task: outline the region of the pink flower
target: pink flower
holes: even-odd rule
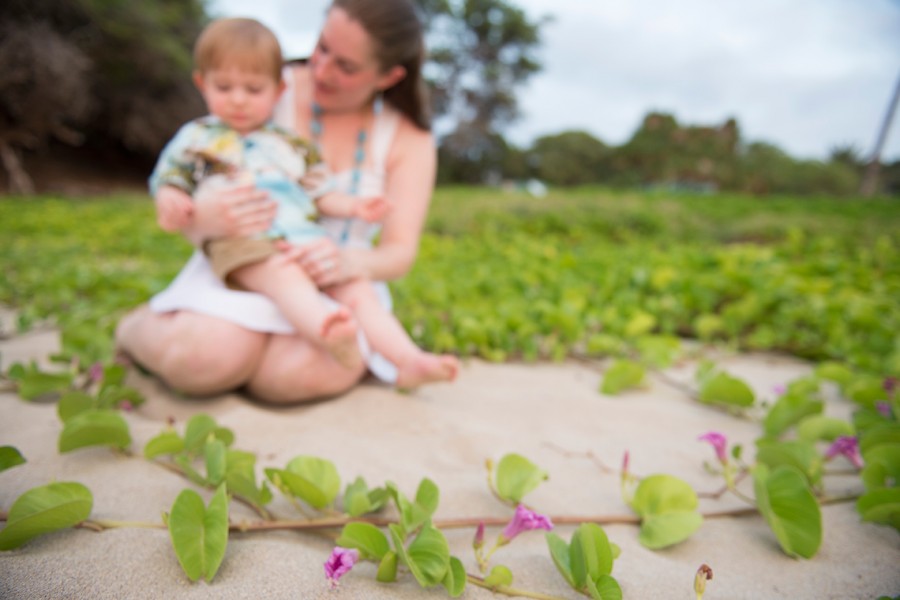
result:
[[[91,382],[98,382],[103,379],[104,371],[103,364],[100,362],[96,362],[89,368],[88,375]]]
[[[477,528],[473,541],[473,547],[476,551],[481,549],[483,547],[484,543],[485,527],[484,522],[480,522]]]
[[[698,441],[705,441],[710,443],[713,447],[719,461],[722,465],[727,465],[728,461],[726,450],[727,448],[727,439],[723,434],[712,431],[698,437]]]
[[[331,555],[324,565],[326,577],[330,582],[333,588],[337,586],[340,578],[345,574],[350,571],[359,559],[359,552],[355,549],[347,549],[339,546],[334,548]]]
[[[503,543],[507,543],[524,531],[539,529],[549,531],[553,529],[553,525],[549,518],[534,512],[530,510],[523,505],[519,504],[511,521],[502,532],[501,537]]]
[[[825,459],[831,459],[839,454],[844,455],[855,467],[859,469],[863,467],[863,463],[856,436],[839,436],[831,445],[826,452]]]

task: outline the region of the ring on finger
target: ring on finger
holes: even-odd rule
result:
[[[329,259],[321,262],[321,269],[324,271],[328,271],[332,270],[335,266],[335,264],[333,260]]]

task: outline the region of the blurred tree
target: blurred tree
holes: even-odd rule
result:
[[[740,136],[737,120],[729,119],[720,127],[698,126],[681,126],[671,114],[651,112],[644,119],[641,125],[629,141],[615,151],[613,161],[617,172],[632,172],[632,180],[627,183],[662,184],[709,188],[734,187],[737,176],[737,154]]]
[[[536,173],[539,178],[550,184],[569,186],[607,182],[612,173],[611,151],[604,143],[584,131],[568,131],[556,135],[540,137],[535,141],[529,154],[536,166]]]
[[[29,193],[31,182],[21,165],[20,152],[37,149],[54,139],[69,144],[116,148],[138,154],[155,155],[183,122],[202,113],[204,107],[190,80],[192,43],[206,21],[203,0],[159,0],[152,2],[130,2],[125,0],[6,0],[0,4],[0,154],[14,192]]]
[[[539,28],[548,18],[532,23],[522,10],[503,0],[418,0],[424,12],[430,53],[425,75],[431,84],[436,115],[452,123],[453,131],[441,140],[442,158],[457,164],[445,171],[463,171],[466,176],[465,181],[477,182],[496,174],[504,159],[507,144],[499,134],[518,117],[518,108],[514,90],[542,68],[534,54],[540,43]]]

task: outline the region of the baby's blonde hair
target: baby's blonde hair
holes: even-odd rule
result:
[[[256,20],[247,18],[222,18],[214,21],[203,30],[196,42],[194,49],[194,58],[195,68],[202,73],[228,65],[250,72],[271,75],[277,83],[281,81],[283,58],[281,47],[275,34],[268,28]]]

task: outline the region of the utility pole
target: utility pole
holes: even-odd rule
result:
[[[860,194],[864,197],[871,197],[877,189],[878,179],[881,164],[880,161],[881,154],[894,116],[900,95],[900,77],[898,77],[893,96],[880,129],[876,144],[866,168],[860,187]]]

